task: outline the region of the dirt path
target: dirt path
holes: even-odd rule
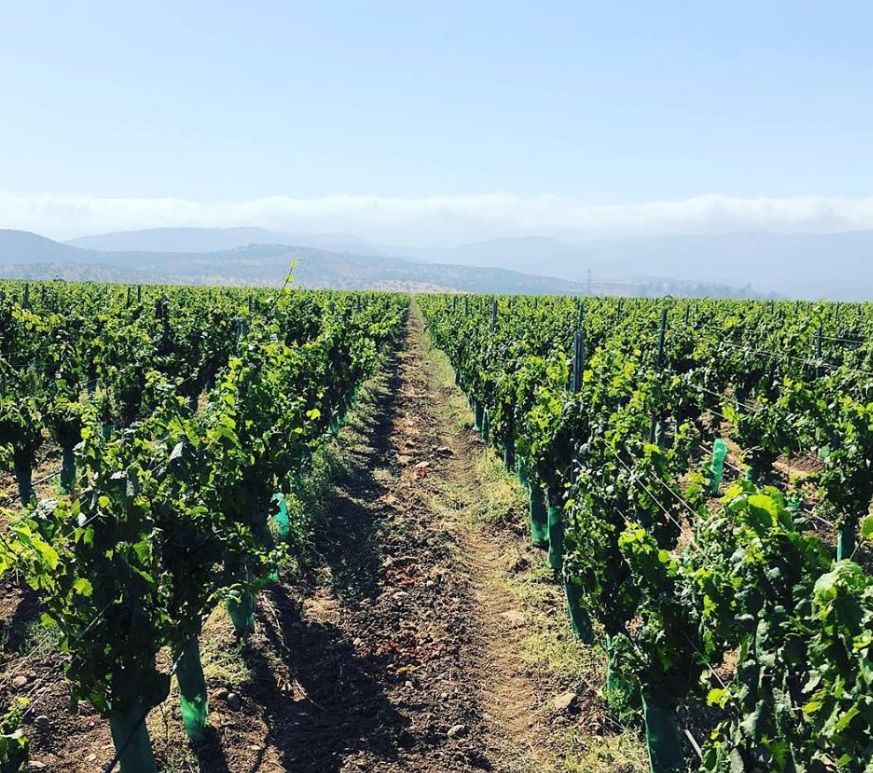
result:
[[[523,625],[524,615],[502,592],[497,578],[508,571],[504,544],[469,527],[472,502],[481,495],[474,459],[485,451],[474,435],[453,423],[444,395],[431,385],[420,318],[413,314],[405,342],[377,399],[369,433],[353,451],[354,465],[363,475],[343,481],[337,494],[326,562],[330,569],[314,596],[274,600],[292,619],[284,621],[287,648],[302,686],[300,710],[282,717],[272,745],[284,770],[317,771],[541,771],[551,751],[540,743],[536,686],[524,676],[521,655],[512,649],[513,627]]]
[[[442,356],[430,349],[418,310],[414,307],[402,345],[365,395],[323,466],[321,528],[307,554],[318,558],[260,594],[256,634],[244,643],[236,640],[226,615],[219,609],[207,623],[202,640],[203,663],[210,690],[210,735],[197,749],[184,739],[175,696],[150,713],[148,724],[161,769],[168,772],[235,773],[335,773],[354,771],[446,773],[483,770],[512,773],[638,770],[625,753],[626,738],[609,727],[596,695],[598,655],[572,641],[564,619],[563,601],[539,553],[527,545],[523,499],[469,425],[470,415]],[[47,771],[98,771],[112,757],[106,724],[87,709],[77,718],[66,713],[67,686],[54,680],[40,706],[42,727],[30,726],[34,760]],[[43,672],[54,673],[60,662],[47,641],[27,678],[37,686]]]

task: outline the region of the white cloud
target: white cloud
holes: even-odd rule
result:
[[[132,199],[64,195],[22,196],[0,194],[0,227],[30,230],[58,239],[110,231],[169,226],[226,226],[247,225],[307,233],[352,233],[375,242],[413,245],[444,244],[503,236],[538,235],[573,240],[608,237],[760,230],[787,232],[823,232],[873,227],[873,198],[741,198],[713,195],[682,200],[623,205],[592,205],[556,196],[526,197],[500,194],[469,196],[437,196],[413,198],[344,195],[315,198],[272,197],[238,202],[200,202],[168,198]]]

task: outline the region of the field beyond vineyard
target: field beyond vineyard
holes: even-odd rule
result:
[[[0,311],[0,622],[2,629],[0,760],[4,771],[372,771],[625,772],[873,772],[873,515],[873,325],[867,305],[456,295],[205,289],[7,282]]]

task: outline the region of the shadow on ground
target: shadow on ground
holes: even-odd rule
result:
[[[266,708],[263,715],[268,727],[268,744],[278,751],[284,769],[296,773],[333,773],[342,769],[345,760],[358,752],[387,763],[396,760],[398,752],[413,742],[406,719],[393,708],[382,687],[390,655],[365,654],[339,625],[303,614],[301,603],[282,583],[264,590],[258,612],[258,627],[269,643],[268,647],[246,644],[242,652],[254,678],[244,698]],[[308,587],[307,596],[320,596],[319,586],[342,604],[345,614],[366,611],[378,594],[382,559],[378,536],[381,516],[379,502],[388,491],[375,472],[391,463],[393,425],[398,412],[401,358],[405,340],[389,358],[369,400],[356,411],[352,431],[347,433],[339,458],[328,461],[329,484],[319,507],[313,546],[319,562],[302,579]],[[214,732],[197,750],[201,772],[230,773],[221,740]],[[264,760],[265,748],[250,765],[248,773],[260,770]]]
[[[362,440],[350,447],[348,463],[337,466],[332,470],[334,483],[323,503],[323,516],[316,525],[315,549],[323,563],[330,571],[332,591],[354,609],[362,600],[374,598],[377,592],[381,562],[381,553],[377,536],[380,515],[378,503],[387,492],[385,484],[376,479],[375,470],[391,465],[392,435],[394,422],[398,413],[398,397],[401,381],[401,355],[406,343],[402,340],[386,363],[383,377],[378,383],[373,403],[366,412],[359,412],[358,418],[362,425],[357,428]]]
[[[388,664],[385,657],[364,657],[337,625],[303,619],[298,602],[290,598],[282,585],[270,590],[274,620],[269,620],[265,611],[260,612],[260,624],[275,651],[283,654],[283,667],[294,676],[290,686],[259,650],[247,646],[244,657],[255,674],[255,700],[269,709],[265,715],[272,743],[278,750],[286,770],[302,773],[328,773],[341,770],[346,757],[362,750],[385,762],[396,760],[397,750],[412,741],[406,730],[407,720],[393,709],[380,684]]]

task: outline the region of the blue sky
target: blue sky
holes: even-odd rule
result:
[[[873,98],[872,3],[852,0],[558,2],[419,2],[159,0],[32,0],[5,4],[0,14],[0,88],[5,108],[0,126],[0,223],[66,237],[95,230],[167,224],[218,225],[248,223],[300,229],[365,231],[367,238],[424,242],[536,232],[564,237],[755,227],[816,230],[873,225]]]

